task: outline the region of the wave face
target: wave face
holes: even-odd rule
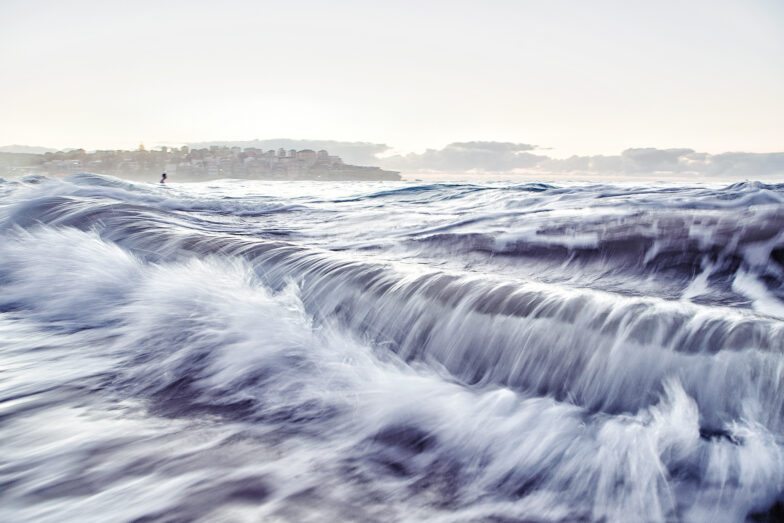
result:
[[[784,510],[784,186],[744,183],[726,187],[509,184],[287,183],[232,181],[161,187],[84,174],[61,180],[37,178],[0,182],[0,519],[7,521],[120,520],[439,521],[774,521]]]

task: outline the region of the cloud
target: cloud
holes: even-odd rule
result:
[[[488,171],[492,172],[511,171],[518,169],[533,167],[546,157],[529,153],[537,147],[529,144],[505,142],[479,141],[450,143],[442,149],[429,149],[422,153],[412,153],[404,155],[395,155],[381,159],[382,167],[396,169],[404,172],[429,171],[457,172],[476,171]]]
[[[15,145],[0,146],[0,153],[34,154],[43,154],[47,152],[55,152],[56,149],[35,146],[19,145],[13,144]]]
[[[754,153],[733,152],[716,155],[711,157],[710,170],[709,174],[716,175],[736,174],[749,178],[764,175],[784,174],[784,152],[770,153]]]
[[[691,149],[672,149],[637,148],[624,150],[619,156],[575,156],[564,159],[548,159],[537,164],[537,171],[554,174],[577,173],[603,175],[693,175],[713,177],[757,178],[761,176],[784,175],[784,153],[751,153],[741,152],[725,153],[714,155],[697,152]]]
[[[690,149],[664,149],[666,150],[651,148],[636,148],[623,151],[621,155],[626,171],[649,172],[655,172],[677,170],[681,167],[681,160],[687,158],[696,152]]]
[[[675,173],[688,172],[707,155],[697,153],[693,150],[684,148],[676,149],[633,148],[625,150],[618,156],[575,156],[565,159],[549,159],[538,166],[543,170],[557,172],[578,172],[616,174],[665,173]]]

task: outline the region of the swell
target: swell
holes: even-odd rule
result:
[[[365,200],[384,199],[408,201],[405,199],[424,200],[431,201],[460,199],[478,192],[495,191],[503,190],[476,185],[464,184],[435,183],[435,184],[405,186],[399,188],[375,192],[359,197],[347,199],[334,200],[341,203]],[[516,192],[544,192],[557,187],[542,183],[527,183],[514,186],[506,189]]]
[[[596,291],[370,261],[297,244],[254,237],[241,228],[168,208],[159,200],[122,203],[84,194],[31,199],[4,207],[0,248],[0,328],[12,379],[0,381],[2,399],[10,399],[4,455],[15,471],[2,468],[4,519],[36,519],[48,507],[49,520],[83,518],[85,509],[108,518],[106,499],[114,500],[113,519],[218,518],[227,514],[209,511],[247,501],[262,506],[256,518],[302,520],[327,511],[333,519],[391,520],[439,515],[445,520],[736,520],[761,509],[775,517],[784,484],[782,461],[782,322],[753,311],[617,295]],[[146,399],[142,420],[114,404],[115,396]]]
[[[414,273],[386,264],[372,263],[284,242],[255,239],[200,229],[192,223],[181,225],[151,209],[116,203],[98,206],[60,197],[18,207],[11,222],[28,227],[36,223],[89,230],[148,261],[159,262],[215,255],[247,259],[260,279],[276,293],[293,281],[299,288],[306,312],[320,325],[338,324],[380,352],[392,351],[411,364],[425,364],[464,384],[479,386],[502,385],[523,392],[554,397],[599,413],[632,413],[656,403],[667,378],[678,377],[688,395],[697,402],[703,434],[725,434],[736,420],[751,417],[775,433],[780,433],[784,422],[784,348],[784,332],[781,322],[745,311],[644,298],[629,298],[600,292],[432,271]]]
[[[12,502],[27,501],[20,509],[36,515],[35,506],[58,507],[53,519],[100,509],[106,494],[144,501],[110,507],[115,519],[211,518],[211,513],[242,498],[271,510],[280,505],[295,511],[280,519],[301,520],[328,507],[336,519],[405,520],[418,504],[450,521],[500,518],[571,520],[671,519],[705,505],[688,494],[693,485],[714,495],[735,515],[770,503],[782,482],[782,469],[753,462],[752,455],[776,464],[781,452],[758,427],[743,423],[725,436],[700,433],[697,408],[675,379],[668,380],[658,403],[634,416],[592,415],[565,402],[523,396],[495,386],[476,391],[441,378],[426,369],[411,369],[391,358],[376,359],[364,346],[324,326],[313,328],[293,284],[273,297],[263,290],[245,262],[226,257],[148,265],[93,233],[45,228],[14,239],[2,260],[27,260],[26,265],[9,268],[14,277],[2,296],[14,293],[29,300],[27,315],[59,328],[46,337],[57,348],[41,352],[24,332],[17,356],[43,367],[15,382],[0,382],[0,393],[15,385],[29,392],[56,380],[67,385],[38,391],[32,405],[27,401],[8,428],[11,461],[20,467],[23,486],[10,484]],[[87,311],[93,327],[76,335],[62,330],[84,313],[76,306],[91,295],[105,306],[105,315]],[[146,398],[150,411],[140,424],[139,412],[101,403],[118,395]],[[71,384],[90,385],[92,390],[65,394]],[[122,299],[106,299],[103,289],[113,285]],[[110,377],[92,380],[91,374],[109,367]],[[65,262],[58,270],[47,261],[52,254]],[[24,283],[48,287],[37,292],[18,287]],[[168,479],[186,484],[184,489],[165,487]],[[53,445],[42,445],[31,434],[53,440]],[[341,507],[348,489],[354,506]],[[51,474],[51,463],[59,457],[58,474]],[[372,511],[375,499],[383,505],[381,512]],[[33,300],[42,294],[62,300]],[[92,292],[83,284],[101,282]],[[14,371],[25,367],[12,360]],[[88,398],[91,414],[82,407]],[[96,365],[90,358],[109,360]]]
[[[543,262],[553,266],[566,265],[574,269],[595,267],[640,276],[655,275],[687,281],[706,271],[710,284],[728,289],[739,270],[758,274],[772,292],[784,298],[784,210],[779,206],[764,212],[758,211],[751,220],[747,213],[724,215],[666,212],[641,212],[631,216],[611,217],[594,222],[587,220],[580,222],[545,224],[520,234],[446,231],[433,234],[417,235],[409,241],[411,245],[437,252],[454,254],[481,253],[489,256]]]

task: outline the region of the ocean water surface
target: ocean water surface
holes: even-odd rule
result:
[[[732,185],[355,182],[266,182],[233,180],[160,186],[85,174],[62,180],[37,177],[0,181],[0,521],[774,521],[784,514],[784,186],[747,182]]]

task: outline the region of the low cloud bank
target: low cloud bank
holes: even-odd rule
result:
[[[522,173],[544,175],[647,176],[691,176],[754,179],[765,176],[784,176],[784,152],[764,153],[732,152],[709,154],[686,148],[667,149],[647,148],[630,148],[617,155],[574,156],[562,159],[556,159],[540,153],[536,145],[520,143],[487,141],[454,142],[440,149],[428,149],[421,153],[398,154],[390,155],[391,147],[385,144],[320,140],[271,139],[240,142],[209,142],[188,144],[194,147],[213,145],[223,145],[272,149],[323,149],[340,156],[349,164],[378,166],[407,173],[493,174],[500,173]]]
[[[480,171],[511,171],[533,167],[548,158],[529,153],[537,147],[529,144],[502,142],[492,142],[474,141],[452,143],[440,150],[429,149],[422,153],[412,153],[405,155],[395,155],[381,159],[383,167],[406,172],[431,171],[453,172]]]
[[[618,175],[632,176],[639,175],[724,177],[756,178],[761,176],[784,175],[784,152],[764,153],[731,152],[713,155],[684,148],[674,149],[634,148],[625,150],[619,155],[574,156],[563,159],[556,159],[540,154],[530,153],[537,148],[531,145],[500,142],[469,142],[450,144],[439,150],[430,149],[420,154],[399,155],[379,159],[381,166],[406,172],[494,173],[503,172],[514,172],[557,175],[580,174],[601,176]]]
[[[635,175],[648,174],[675,175],[694,175],[720,177],[746,177],[750,178],[773,175],[784,175],[784,152],[764,153],[731,152],[713,155],[697,152],[691,149],[670,149],[636,148],[626,150],[616,156],[574,156],[564,159],[548,159],[537,165],[537,170],[559,174],[574,173]]]
[[[28,154],[43,154],[49,152],[55,152],[58,150],[52,148],[33,146],[21,145],[13,144],[15,145],[0,146],[0,153]]]

